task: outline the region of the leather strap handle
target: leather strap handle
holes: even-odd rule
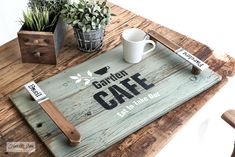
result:
[[[49,116],[63,133],[68,139],[71,145],[75,146],[76,145],[80,143],[80,135],[79,133],[74,126],[74,125],[69,122],[64,116],[53,104],[48,98],[47,100],[40,102],[39,103],[43,109]]]
[[[174,43],[168,39],[156,32],[157,31],[152,30],[148,30],[148,35],[149,35],[151,40],[156,40],[167,47],[168,48],[175,53],[186,60],[193,65],[191,72],[192,74],[196,75],[200,74],[200,72],[209,67],[208,66],[208,65],[198,58],[185,50],[178,45]]]
[[[180,49],[180,46],[177,45],[169,40],[158,33],[152,30],[149,30],[148,33],[149,36],[150,34],[150,39],[154,39],[158,41],[159,42],[164,45],[172,51],[175,52],[179,49]]]
[[[54,105],[46,95],[37,84],[33,81],[32,81],[28,83],[24,85],[24,86],[34,100],[38,102],[42,108],[48,115],[57,126],[63,133],[68,139],[71,145],[76,145],[80,143],[80,134],[76,129],[74,125],[67,120],[64,116]]]

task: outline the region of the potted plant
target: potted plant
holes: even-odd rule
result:
[[[56,58],[58,54],[59,50],[62,46],[63,39],[66,31],[66,24],[60,16],[60,12],[62,8],[66,2],[66,0],[30,0],[28,3],[28,8],[26,12],[23,12],[23,19],[21,20],[22,26],[18,34],[18,39],[21,52],[22,62],[33,63],[56,64]]]
[[[107,6],[107,0],[103,2],[101,2],[93,0],[81,0],[77,2],[69,3],[65,4],[64,9],[60,12],[67,23],[72,25],[74,30],[74,33],[78,46],[79,49],[84,52],[94,52],[102,48],[103,43],[104,31],[106,25],[110,22],[111,18],[114,14],[111,13],[111,9]]]

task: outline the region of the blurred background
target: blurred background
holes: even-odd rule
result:
[[[178,1],[167,0],[108,0],[114,3],[137,14],[145,17],[162,25],[188,36],[205,44],[221,54],[225,53],[235,57],[235,45],[234,41],[235,31],[235,8],[233,0],[176,0]],[[178,132],[168,145],[161,150],[157,157],[171,157],[175,156],[186,157],[213,157],[229,157],[233,148],[233,144],[235,140],[235,131],[220,118],[222,113],[231,108],[235,109],[235,102],[234,98],[235,88],[235,79],[231,77],[229,82],[192,118],[182,130]],[[19,20],[22,16],[22,11],[26,9],[27,4],[27,0],[8,0],[0,4],[0,46],[5,43],[15,38],[20,26]]]

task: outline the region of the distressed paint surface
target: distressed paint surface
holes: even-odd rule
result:
[[[122,58],[122,47],[118,46],[110,51],[90,60],[66,70],[56,75],[38,83],[40,87],[55,104],[62,113],[74,124],[81,134],[82,137],[80,146],[75,147],[71,147],[67,145],[66,139],[60,131],[50,119],[43,111],[37,103],[32,100],[26,90],[23,90],[10,96],[11,99],[30,125],[50,150],[56,156],[91,156],[103,150],[166,113],[220,81],[221,77],[209,69],[202,72],[198,77],[191,74],[191,66],[181,58],[163,46],[158,44],[156,51],[137,64],[129,64],[124,62]],[[77,83],[70,77],[78,74],[82,76],[87,76],[88,69],[92,74],[92,78],[91,82],[102,80],[110,76],[110,73],[114,74],[123,70],[127,71],[128,75],[102,88],[105,92],[111,86],[115,84],[119,85],[120,81],[131,76],[137,72],[141,74],[141,77],[146,78],[148,83],[152,83],[156,86],[148,90],[144,90],[139,85],[136,89],[142,93],[131,99],[125,99],[124,103],[120,104],[112,110],[105,110],[98,102],[94,100],[93,95],[99,91],[90,82],[87,86],[83,81]],[[133,102],[155,93],[160,94],[155,98],[151,99],[141,104],[137,105],[123,117],[116,115],[129,105],[133,105]],[[109,66],[108,72],[103,75],[98,75],[93,73],[98,69]],[[114,98],[111,94],[107,98]],[[38,124],[43,124],[38,128]]]

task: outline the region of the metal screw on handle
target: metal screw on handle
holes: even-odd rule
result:
[[[201,71],[199,70],[201,69],[196,68],[198,67],[193,66],[191,72],[191,73],[195,75],[199,75]]]
[[[42,54],[38,51],[37,51],[33,53],[36,58],[39,58],[41,55]]]

